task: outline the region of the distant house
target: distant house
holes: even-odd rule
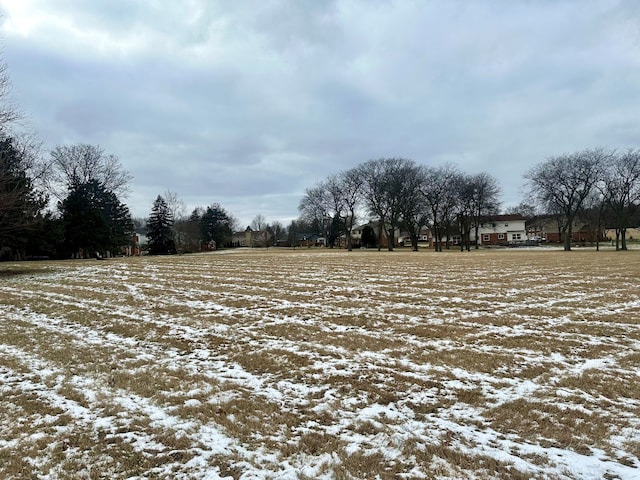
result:
[[[564,226],[564,220],[560,217],[556,215],[539,215],[528,220],[526,225],[528,238],[543,242],[560,243],[564,243],[565,233],[561,231]],[[594,243],[599,239],[601,240],[605,237],[603,231],[598,232],[598,227],[580,218],[576,217],[572,226],[571,242]]]
[[[270,243],[273,236],[269,230],[253,230],[249,227],[244,231],[233,233],[231,241],[233,247],[266,247],[270,246]]]
[[[448,228],[446,228],[442,238],[441,244],[443,248],[448,248],[460,246],[462,240],[462,236],[458,227],[456,226],[451,226]],[[435,236],[431,230],[429,230],[429,247],[435,247],[437,242]]]
[[[626,228],[626,239],[632,241],[636,240],[640,240],[640,228]],[[608,240],[615,241],[616,237],[616,232],[615,228],[609,228],[606,232],[606,237]]]
[[[517,214],[506,214],[504,215],[495,215],[482,218],[478,231],[478,239],[479,245],[487,246],[502,245],[514,245],[526,243],[528,239],[525,216]]]
[[[300,247],[307,246],[305,247],[320,246],[326,246],[326,239],[319,235],[311,233],[296,233],[295,236],[294,245],[290,245],[296,247]]]
[[[431,232],[428,228],[424,228],[419,231],[418,237],[418,243],[431,243]],[[411,241],[410,234],[404,231],[398,236],[398,244],[403,245],[410,245]]]

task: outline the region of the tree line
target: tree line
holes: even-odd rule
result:
[[[187,212],[185,204],[171,190],[157,196],[146,219],[134,219],[120,197],[126,195],[131,177],[122,167],[117,157],[105,153],[99,146],[85,145],[58,146],[51,152],[48,161],[39,161],[33,143],[6,134],[0,141],[0,255],[1,259],[97,257],[129,253],[136,228],[146,230],[148,254],[173,254],[232,246],[232,235],[238,226],[237,220],[218,203]],[[380,240],[384,235],[388,250],[394,249],[397,231],[408,233],[412,249],[417,250],[421,229],[430,228],[436,250],[440,251],[454,232],[461,238],[460,248],[468,250],[479,245],[478,229],[484,220],[500,212],[500,188],[496,179],[487,173],[467,174],[451,164],[436,166],[422,165],[406,158],[383,158],[368,161],[329,177],[306,189],[299,205],[300,216],[285,227],[278,222],[268,224],[262,215],[257,215],[249,229],[270,231],[269,244],[296,245],[299,234],[315,234],[324,238],[329,246],[334,246],[339,238],[345,238],[348,251],[353,249],[352,233],[358,221],[375,220],[378,230],[368,239],[380,249]],[[632,149],[620,152],[602,147],[552,157],[531,168],[526,175],[530,203],[524,202],[506,212],[532,215],[542,213],[556,217],[564,235],[565,249],[570,251],[572,229],[578,216],[589,217],[600,231],[604,226],[615,229],[617,249],[626,250],[626,229],[640,225],[640,151]],[[45,209],[50,198],[57,200],[55,211]]]
[[[219,204],[196,208],[187,214],[185,203],[170,191],[156,197],[147,219],[132,219],[129,208],[119,199],[127,193],[131,178],[115,156],[107,154],[99,146],[85,145],[58,146],[51,152],[48,161],[39,161],[33,144],[21,138],[5,135],[0,141],[0,259],[95,257],[129,253],[136,226],[146,229],[149,254],[172,254],[232,246],[231,238],[238,225],[237,220]],[[257,215],[249,229],[270,231],[270,244],[295,245],[298,234],[318,234],[332,247],[343,236],[350,251],[353,247],[352,233],[358,221],[375,220],[378,230],[372,237],[378,248],[384,235],[388,249],[394,249],[396,232],[402,230],[408,234],[412,249],[417,250],[421,228],[430,228],[436,250],[440,251],[454,232],[461,238],[460,249],[478,248],[478,229],[483,220],[500,212],[500,188],[496,179],[487,173],[467,174],[453,165],[427,166],[406,158],[384,158],[368,161],[329,177],[306,189],[299,205],[300,217],[286,227],[277,222],[268,224],[262,215]],[[599,227],[615,228],[617,249],[626,249],[626,229],[640,225],[640,151],[632,149],[622,152],[599,148],[551,157],[526,173],[530,203],[524,202],[506,212],[532,215],[543,213],[556,217],[565,236],[565,250],[570,250],[572,229],[578,216],[589,216]],[[45,208],[50,197],[57,200],[55,212]]]
[[[628,228],[636,228],[640,226],[640,149],[630,149],[621,152],[608,148],[600,147],[552,157],[532,168],[525,176],[528,181],[530,193],[542,210],[558,218],[561,230],[564,234],[564,250],[571,250],[571,234],[576,218],[582,215],[592,218],[598,233],[604,228],[615,229],[616,250],[627,250],[626,233]]]
[[[435,249],[440,251],[454,231],[461,239],[460,248],[468,250],[479,245],[479,228],[484,220],[499,213],[501,189],[496,179],[487,173],[470,174],[463,172],[454,165],[426,166],[406,158],[383,158],[365,162],[355,167],[329,176],[306,190],[299,206],[301,219],[321,234],[332,247],[341,236],[346,236],[347,249],[352,250],[352,231],[358,219],[374,219],[378,226],[377,240],[385,236],[388,250],[394,250],[395,233],[401,229],[409,234],[412,250],[417,250],[420,230],[427,227],[433,236]],[[601,147],[551,157],[535,166],[526,173],[528,200],[505,212],[529,215],[544,214],[556,218],[563,236],[565,250],[570,250],[573,225],[578,217],[593,219],[597,233],[608,227],[616,231],[616,249],[626,250],[626,229],[640,226],[640,150],[632,149],[621,152]]]
[[[353,168],[330,176],[313,187],[307,189],[299,207],[302,218],[320,227],[330,246],[342,235],[346,235],[346,246],[350,251],[353,246],[352,233],[361,212],[376,220],[379,230],[378,239],[384,234],[388,250],[394,249],[396,231],[402,229],[408,233],[413,251],[417,250],[420,232],[423,227],[429,227],[432,231],[437,249],[441,251],[443,238],[451,233],[454,227],[459,229],[464,247],[470,250],[474,225],[477,240],[478,218],[498,212],[500,188],[495,178],[486,173],[472,175],[463,173],[453,165],[429,167],[404,158],[383,158],[365,162]]]
[[[230,246],[231,237],[237,225],[236,219],[221,206],[216,203],[206,207],[197,207],[186,216],[186,207],[183,201],[178,198],[174,192],[167,191],[164,196],[158,195],[153,203],[150,215],[147,223],[148,253],[152,255],[161,255],[194,252],[205,250],[212,250],[222,247]]]

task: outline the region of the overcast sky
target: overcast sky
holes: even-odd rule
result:
[[[177,193],[190,207],[219,203],[246,225],[258,214],[285,223],[298,215],[297,207],[305,189],[328,176],[370,159],[399,155],[434,167],[452,161],[467,173],[487,172],[499,179],[504,207],[516,204],[523,198],[524,172],[550,156],[602,145],[617,148],[640,147],[640,1],[550,1],[270,0],[239,1],[77,0],[0,0],[2,53],[12,79],[15,100],[48,151],[58,144],[93,143],[116,155],[134,178],[131,195],[125,200],[135,216],[148,216],[154,198],[168,189]]]

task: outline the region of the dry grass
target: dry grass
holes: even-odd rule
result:
[[[252,250],[239,253],[91,261],[0,264],[0,478],[92,478],[119,477],[178,478],[220,477],[386,479],[445,476],[455,478],[580,478],[565,460],[548,452],[553,448],[604,461],[601,475],[639,471],[640,390],[637,371],[640,360],[640,253],[527,251],[431,252],[333,252],[302,249],[294,252]]]

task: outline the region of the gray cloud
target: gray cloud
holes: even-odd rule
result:
[[[556,2],[498,1],[487,2],[443,1],[426,2],[349,0],[332,2],[268,0],[248,3],[195,0],[176,2],[1,0],[4,55],[15,86],[16,99],[49,149],[63,143],[96,143],[118,156],[135,177],[129,202],[135,215],[146,216],[156,195],[171,188],[192,207],[218,202],[246,224],[258,213],[283,222],[297,215],[297,204],[305,188],[328,175],[375,157],[404,156],[431,165],[453,160],[466,172],[486,171],[500,179],[505,204],[516,204],[522,197],[523,173],[550,155],[601,145],[622,148],[637,146],[638,132],[636,117],[640,100],[640,6],[631,1]]]

